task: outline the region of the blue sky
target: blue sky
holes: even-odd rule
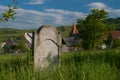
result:
[[[54,26],[67,25],[71,25],[75,19],[80,18],[84,19],[90,12],[90,9],[95,8],[100,9],[104,9],[109,13],[109,17],[116,18],[116,17],[120,17],[120,5],[119,7],[120,0],[17,0],[18,4],[17,3],[18,8],[19,9],[15,10],[17,14],[16,13],[15,20],[11,20],[7,23],[0,23],[0,28],[4,27],[5,28],[11,28],[26,29],[37,28],[41,25],[44,24],[48,24]],[[2,13],[7,10],[7,7],[6,7],[8,4],[13,5],[13,0],[0,0],[0,13]]]

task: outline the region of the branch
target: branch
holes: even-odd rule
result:
[[[18,8],[16,6],[17,3],[16,0],[14,0],[14,8],[12,8],[9,4],[8,7],[8,11],[7,11],[3,13],[2,14],[2,18],[0,18],[0,22],[7,22],[11,19],[15,20],[14,19],[14,15],[16,14],[14,10],[14,9]]]

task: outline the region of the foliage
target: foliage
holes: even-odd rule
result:
[[[48,70],[50,69],[46,69],[42,71],[38,71],[36,72],[35,73],[33,64],[28,64],[27,61],[27,56],[26,54],[22,55],[0,55],[0,79],[3,80],[119,80],[120,78],[120,50],[108,50],[106,51],[87,51],[75,52],[63,53],[61,56],[61,65],[59,68]]]
[[[0,44],[2,41],[2,35],[0,31]]]
[[[59,30],[57,31],[60,31],[63,37],[68,37],[70,32],[72,28],[71,24],[70,26],[61,26],[55,27]]]
[[[34,30],[22,30],[18,29],[6,28],[1,28],[0,31],[1,36],[0,37],[2,37],[2,38],[1,42],[5,42],[10,38],[17,38],[22,36],[23,37],[24,37],[24,33],[27,32],[32,32]],[[23,38],[22,40],[24,40]]]
[[[113,28],[111,29],[120,30],[120,17],[117,18],[109,18],[104,20],[105,25],[106,24],[108,29]]]
[[[32,54],[32,52],[30,48],[27,48],[27,63],[29,64],[33,63],[33,58],[34,60],[33,56],[34,57]]]
[[[120,39],[116,39],[115,41],[114,39],[113,46],[111,47],[116,48],[120,48]]]
[[[105,23],[106,27],[106,31],[111,31],[116,30],[116,25],[115,24]]]
[[[1,19],[0,20],[4,22],[8,21],[10,19],[14,19],[14,17],[13,17],[16,13],[15,12],[10,6],[9,4],[8,7],[8,11],[4,13],[3,14],[3,18]]]
[[[106,46],[109,48],[112,48],[113,38],[112,37],[112,33],[110,31],[107,37],[107,40],[104,41]]]
[[[25,40],[23,39],[18,38],[17,40],[17,38],[15,39],[11,40],[13,41],[9,40],[8,40],[3,48],[5,54],[6,53],[15,53],[16,50],[18,53],[22,52],[26,52],[27,47],[26,44]]]
[[[8,11],[7,11],[3,13],[1,19],[0,17],[0,22],[6,22],[10,19],[14,19],[14,15],[16,14],[14,10],[14,9],[18,8],[16,6],[17,1],[16,3],[16,0],[13,0],[14,4],[14,8],[12,8],[9,4],[8,7]]]
[[[59,26],[58,29],[59,31],[64,32],[65,32],[65,27],[63,26]]]
[[[16,0],[13,0],[14,4],[14,9],[10,7],[12,6],[8,5],[8,11],[7,11],[2,14],[1,13],[2,17],[0,18],[0,22],[8,22],[9,19],[14,19],[14,15],[16,14],[14,10],[16,7],[16,2],[17,4]],[[1,34],[0,32],[0,43],[2,42],[1,38],[2,40]]]
[[[19,48],[21,52],[25,52],[27,48],[26,45],[25,41],[24,40],[20,40],[18,43],[18,50]]]
[[[105,10],[93,9],[92,11],[91,9],[92,13],[87,16],[85,20],[79,19],[77,21],[77,25],[80,35],[79,33],[79,38],[83,39],[82,40],[82,45],[84,49],[94,49],[98,43],[99,44],[102,40],[102,37],[103,33],[105,30],[105,23],[104,25],[103,21],[107,16],[107,12]]]

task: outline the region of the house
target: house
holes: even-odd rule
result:
[[[120,39],[120,31],[111,31],[113,32],[109,32],[105,33],[105,37],[104,35],[105,38],[103,39],[107,40],[107,38],[110,34],[111,35],[111,39],[112,39],[111,45],[109,45],[109,49],[110,48],[112,48],[113,44],[116,39]],[[103,44],[98,48],[103,49],[104,49],[108,48],[108,46],[104,44]]]
[[[62,50],[63,52],[76,51],[80,49],[79,46],[80,40],[76,39],[76,38],[79,33],[77,29],[76,24],[74,23],[70,33],[69,36],[70,37],[63,37],[62,40]]]
[[[112,34],[112,38],[113,40],[120,39],[120,31],[113,31]]]
[[[79,43],[80,45],[81,39],[77,40],[79,39],[76,39],[76,37],[79,33],[75,24],[74,23],[71,31],[69,37],[63,37],[62,41],[63,45],[62,49],[64,53],[65,52],[74,51],[80,50]],[[120,31],[113,31],[111,32],[111,36],[113,40],[113,41],[117,39],[120,39]],[[107,47],[108,46],[104,44],[106,43],[102,44],[99,46],[97,46],[101,49],[106,49]],[[105,34],[104,38],[105,37],[106,40],[109,34],[107,34],[109,33]],[[113,43],[114,42],[111,42],[111,48]]]
[[[20,53],[25,52],[26,46],[23,40],[19,38],[11,38],[7,40],[3,48],[4,51],[2,52],[7,53]]]
[[[69,37],[63,37],[62,40],[62,50],[63,52],[76,51],[79,49],[78,45],[80,40],[77,40],[76,37],[79,33],[75,24],[76,23],[74,23],[69,35]],[[25,33],[24,36],[25,38],[28,42],[29,46],[33,45],[32,44],[33,37],[33,33]]]

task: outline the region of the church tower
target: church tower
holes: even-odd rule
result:
[[[75,37],[80,33],[78,31],[75,23],[73,23],[73,26],[71,31],[69,35],[69,37]]]

